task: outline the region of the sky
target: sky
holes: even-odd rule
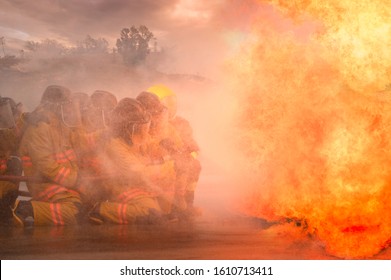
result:
[[[174,51],[177,55],[178,72],[187,72],[191,74],[207,75],[212,63],[217,64],[223,54],[231,48],[227,43],[227,37],[232,38],[232,32],[243,31],[248,27],[250,16],[254,11],[253,0],[240,1],[236,0],[127,0],[38,0],[34,1],[22,0],[0,0],[0,36],[5,38],[5,50],[7,54],[17,54],[24,46],[25,41],[40,41],[46,39],[54,39],[68,46],[73,46],[88,35],[94,38],[105,38],[113,48],[122,28],[143,25],[147,26],[154,34],[160,47]],[[235,35],[236,40],[241,36]]]

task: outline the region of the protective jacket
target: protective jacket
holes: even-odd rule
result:
[[[22,118],[21,118],[16,121],[16,127],[11,129],[4,129],[0,130],[0,175],[13,175],[18,176],[22,175],[22,168],[20,160],[18,156],[18,149],[21,136],[23,132],[24,122]],[[18,195],[19,183],[11,181],[0,181],[0,222],[3,223],[3,222],[8,223],[11,217],[9,210],[14,203]]]
[[[182,141],[182,153],[183,162],[188,166],[187,169],[188,174],[187,178],[186,187],[186,192],[194,192],[197,183],[201,172],[201,166],[200,162],[197,157],[200,150],[199,146],[195,140],[193,136],[193,131],[188,121],[181,117],[177,116],[171,120],[171,123],[178,133]]]
[[[192,153],[193,152],[199,152],[199,147],[193,136],[193,131],[188,121],[182,117],[176,116],[175,118],[170,121],[173,126],[179,135],[182,141],[182,148],[184,152]]]
[[[105,186],[111,190],[111,196],[109,202],[104,202],[100,204],[100,215],[107,221],[115,223],[131,223],[142,217],[148,216],[151,208],[155,211],[162,211],[156,197],[163,193],[163,189],[173,188],[174,175],[173,163],[149,164],[150,160],[141,153],[139,147],[130,144],[121,138],[113,138],[108,144],[106,149],[104,161],[106,169],[109,173],[109,179],[105,182]]]
[[[72,131],[71,141],[76,153],[80,177],[83,177],[83,182],[82,187],[79,191],[83,202],[87,208],[92,207],[95,203],[109,199],[108,198],[109,194],[102,184],[102,179],[107,173],[104,169],[101,158],[104,148],[110,138],[109,133],[105,130],[100,130],[92,132],[87,132],[83,129]]]
[[[34,213],[35,225],[48,224],[62,225],[76,223],[81,201],[78,191],[78,168],[75,153],[70,140],[70,129],[63,125],[62,123],[53,113],[44,111],[39,113],[42,115],[37,123],[29,125],[24,134],[19,150],[23,163],[24,172],[26,176],[30,176],[41,179],[43,182],[28,182],[27,186],[32,196],[32,202]]]
[[[7,167],[7,162],[10,156],[14,154],[14,153],[17,148],[17,135],[14,129],[6,129],[4,130],[0,130],[0,175],[6,175],[4,174],[13,175],[18,175],[16,174],[8,174]],[[17,191],[17,184],[13,182],[7,181],[0,181],[0,199],[6,196],[9,192],[13,192]]]

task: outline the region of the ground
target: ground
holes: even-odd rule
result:
[[[160,225],[146,225],[142,226],[126,225],[89,225],[62,227],[46,227],[24,228],[0,227],[0,256],[1,260],[12,259],[41,259],[76,260],[83,259],[170,260],[227,260],[231,259],[246,260],[250,259],[289,260],[293,259],[304,260],[337,259],[326,252],[323,243],[314,236],[309,235],[293,222],[281,224],[271,224],[257,218],[247,217],[223,207],[217,201],[222,198],[219,191],[213,191],[212,185],[219,184],[218,180],[203,177],[200,181],[197,198],[198,204],[203,211],[201,216],[190,222],[171,223]],[[368,259],[391,259],[391,249],[387,249]]]

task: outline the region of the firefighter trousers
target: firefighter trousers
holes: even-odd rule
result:
[[[159,218],[161,211],[160,207],[155,197],[151,197],[139,196],[141,197],[136,197],[130,200],[125,203],[117,202],[101,202],[98,207],[98,214],[102,217],[104,221],[117,224],[123,224],[146,223],[154,223],[155,219]]]
[[[74,225],[80,222],[82,217],[81,208],[81,201],[80,197],[77,193],[73,192],[64,192],[55,195],[46,201],[30,200],[33,208],[34,220],[34,225],[40,226],[45,225]]]

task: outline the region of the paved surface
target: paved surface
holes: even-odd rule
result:
[[[262,225],[255,222],[245,223],[226,219],[211,221],[199,221],[187,223],[179,223],[155,226],[132,226],[110,225],[98,226],[88,225],[73,227],[39,227],[27,229],[15,228],[0,228],[0,259],[6,259],[327,259],[332,257],[326,255],[322,247],[308,239],[307,241],[289,241],[279,238],[277,234],[266,229]]]
[[[308,236],[298,227],[293,224],[271,225],[260,220],[241,216],[232,211],[227,211],[222,201],[227,201],[227,198],[222,196],[220,191],[213,191],[213,187],[225,183],[219,178],[208,177],[205,184],[205,178],[200,181],[198,201],[203,210],[203,215],[194,221],[153,226],[109,225],[88,225],[68,227],[47,227],[25,228],[0,227],[0,259],[56,259],[60,260],[97,259],[141,259],[168,260],[177,259],[181,260],[254,259],[269,259],[274,260],[297,259],[301,260],[312,259],[337,259],[327,254],[322,243],[314,237]],[[373,259],[391,259],[391,248],[377,254]]]
[[[168,260],[177,259],[187,260],[248,259],[267,259],[278,260],[297,259],[301,260],[312,259],[337,259],[326,253],[322,243],[311,237],[304,235],[300,229],[292,224],[267,226],[261,221],[248,219],[228,218],[213,218],[209,219],[200,217],[196,222],[169,224],[156,226],[88,225],[72,227],[39,227],[27,229],[19,228],[0,228],[0,259],[69,259],[73,260],[84,259],[140,259]],[[387,249],[374,257],[374,259],[391,259],[391,250]]]

